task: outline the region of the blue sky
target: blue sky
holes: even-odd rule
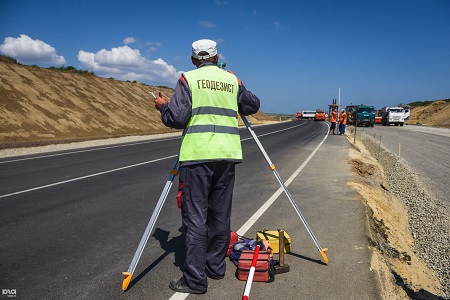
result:
[[[173,87],[182,72],[193,69],[190,59],[192,41],[207,38],[217,41],[220,58],[243,82],[246,87],[261,99],[261,111],[268,113],[294,113],[299,110],[322,108],[327,109],[332,100],[340,98],[341,105],[360,103],[373,105],[377,108],[405,103],[450,98],[450,0],[384,0],[370,1],[360,0],[260,1],[230,0],[191,1],[157,1],[33,0],[0,0],[0,53],[15,58],[23,64],[46,67],[63,65],[91,71],[99,76]]]

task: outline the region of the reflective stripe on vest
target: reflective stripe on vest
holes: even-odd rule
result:
[[[238,127],[238,106],[237,102],[238,92],[238,84],[236,76],[222,70],[215,66],[206,66],[195,70],[184,73],[192,94],[192,116],[187,126],[182,142],[180,152],[180,162],[189,161],[214,160],[242,161],[242,152]]]

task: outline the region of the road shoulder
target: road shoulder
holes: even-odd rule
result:
[[[420,256],[414,235],[411,230],[411,218],[414,213],[408,205],[391,190],[389,178],[383,166],[393,166],[401,163],[394,156],[381,149],[372,149],[375,145],[366,141],[357,139],[355,144],[353,138],[348,135],[349,142],[352,147],[349,151],[349,161],[355,174],[350,185],[358,193],[358,197],[367,207],[370,232],[370,239],[374,252],[372,267],[378,274],[380,281],[380,286],[385,299],[408,299],[412,298],[429,299],[441,299],[444,293],[442,285],[439,281],[438,275]],[[369,152],[365,146],[372,146]],[[379,158],[374,158],[374,153]]]
[[[330,249],[326,252],[330,265],[324,264],[317,248],[285,194],[281,194],[261,218],[247,231],[246,236],[254,239],[257,231],[283,229],[291,236],[291,253],[285,255],[285,262],[290,268],[289,273],[277,274],[273,283],[252,283],[251,297],[255,299],[263,299],[270,295],[276,295],[281,299],[380,299],[377,274],[372,270],[372,250],[368,237],[368,224],[366,216],[366,207],[356,198],[356,194],[348,184],[352,180],[351,168],[348,162],[348,152],[351,147],[344,136],[327,136],[324,143],[298,176],[292,181],[288,188],[313,234],[322,247]],[[218,282],[212,281],[208,290],[208,298],[215,299],[236,298],[242,295],[245,283],[236,279],[234,272],[236,268],[228,259],[226,280]],[[286,178],[287,174],[280,174],[281,178]]]

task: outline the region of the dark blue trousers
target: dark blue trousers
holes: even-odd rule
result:
[[[214,277],[224,276],[226,269],[225,256],[229,245],[231,228],[230,222],[232,203],[232,197],[235,179],[235,163],[221,161],[181,166],[179,176],[181,199],[182,220],[186,238],[186,255],[183,275],[190,288],[202,292],[207,290],[207,276]]]

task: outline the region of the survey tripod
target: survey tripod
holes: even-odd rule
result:
[[[134,272],[142,253],[151,234],[154,226],[172,185],[174,178],[178,175],[179,165],[178,157],[173,167],[170,171],[170,174],[158,201],[155,209],[151,217],[137,249],[127,272],[121,272],[124,276],[122,287],[123,291],[127,290],[132,278]],[[267,162],[271,170],[275,176],[295,210],[320,253],[324,262],[328,265],[328,259],[326,255],[327,248],[322,248],[313,233],[302,214],[292,197],[277,171],[274,164],[272,163],[270,159],[252,128],[246,117],[240,114],[242,120],[249,131]]]

